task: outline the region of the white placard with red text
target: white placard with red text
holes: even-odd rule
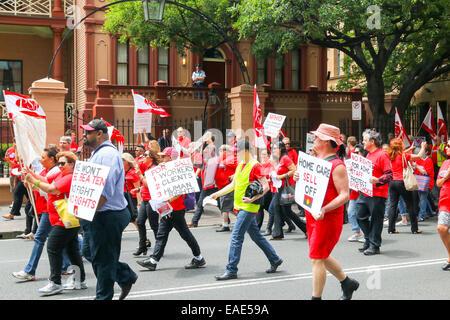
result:
[[[68,209],[69,213],[73,214],[77,217],[87,220],[92,221],[94,217],[98,203],[107,179],[110,169],[109,167],[89,162],[81,161],[76,161],[74,169],[69,198],[68,199]]]
[[[161,200],[165,201],[174,196],[192,193],[200,191],[192,163],[190,158],[182,158],[165,163],[162,163],[155,167],[146,171],[145,175],[152,200]]]
[[[311,156],[299,150],[298,159],[297,170],[299,174],[299,179],[296,183],[295,192],[295,199],[297,203],[314,216],[319,216],[326,193],[332,166],[331,162]]]
[[[369,196],[373,196],[373,184],[369,180],[372,176],[372,161],[366,158],[356,154],[352,152],[351,156],[351,160],[347,160],[346,165],[351,167],[346,169],[349,174],[349,188],[356,191],[360,191]]]
[[[269,112],[265,119],[263,126],[264,128],[264,134],[273,138],[277,138],[284,122],[286,117],[286,116],[273,113]]]

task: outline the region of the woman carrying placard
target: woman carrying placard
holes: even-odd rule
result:
[[[30,174],[25,175],[25,180],[36,188],[40,189],[48,194],[48,199],[47,203],[50,222],[53,226],[48,239],[47,247],[47,251],[50,264],[50,272],[49,283],[38,291],[43,295],[53,295],[59,293],[64,289],[86,289],[85,277],[85,273],[81,255],[79,250],[78,239],[79,224],[75,227],[66,227],[61,219],[55,204],[59,200],[68,199],[70,191],[75,163],[78,159],[74,153],[70,152],[59,152],[56,156],[61,173],[55,177],[53,181],[44,182],[37,179]],[[61,269],[63,257],[62,254],[65,248],[66,252],[72,264],[77,267],[75,278],[71,278],[63,287],[61,284]]]
[[[291,219],[306,235],[307,231],[307,226],[291,209],[291,204],[285,205],[281,205],[280,201],[281,193],[281,188],[287,183],[293,185],[294,183],[292,178],[296,170],[296,166],[291,159],[283,142],[278,142],[272,146],[272,155],[279,161],[275,168],[276,179],[281,181],[281,186],[280,188],[276,188],[276,190],[273,194],[272,204],[274,211],[274,225],[272,233],[272,238],[269,240],[280,240],[284,238],[282,226],[283,220]]]
[[[346,276],[337,260],[330,256],[341,235],[343,224],[344,204],[349,200],[349,186],[347,172],[343,159],[345,155],[345,150],[339,128],[326,124],[321,124],[316,131],[311,132],[314,136],[314,143],[313,147],[317,153],[317,157],[331,162],[332,164],[330,177],[325,196],[319,216],[314,216],[305,209],[305,213],[307,224],[309,248],[310,250],[309,255],[312,265],[312,275],[313,285],[312,300],[320,300],[322,295],[326,280],[326,271],[328,271],[340,281],[343,294],[340,300],[350,300],[354,291],[360,286],[357,281]],[[297,171],[294,176],[294,180],[299,180],[299,175]],[[335,150],[339,147],[338,153],[341,158],[337,156]]]

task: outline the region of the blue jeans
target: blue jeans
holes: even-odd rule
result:
[[[46,241],[51,230],[52,230],[52,226],[49,220],[49,213],[42,213],[41,216],[39,226],[34,237],[34,244],[29,261],[24,270],[26,272],[32,275],[35,275],[38,264]],[[71,264],[64,250],[63,252],[63,259],[62,270],[66,271]]]
[[[398,207],[400,215],[404,216],[408,213],[407,212],[404,200],[402,196],[399,197]]]
[[[348,220],[350,224],[352,232],[360,232],[360,228],[357,220],[356,213],[356,198],[355,200],[351,200],[349,201],[348,210]]]
[[[424,218],[427,216],[432,216],[433,211],[430,203],[428,199],[428,191],[418,191],[419,199],[420,210],[419,213],[419,218]]]
[[[226,272],[229,274],[237,274],[238,270],[237,266],[240,260],[245,233],[247,232],[255,243],[264,253],[272,265],[280,261],[280,257],[276,253],[274,249],[262,234],[256,223],[256,214],[241,210],[240,210],[237,216],[234,228],[232,232],[228,263],[226,267]]]

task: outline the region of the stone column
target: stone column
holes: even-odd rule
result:
[[[54,79],[61,81],[63,80],[63,65],[62,52],[62,48],[61,48],[55,58],[53,66],[53,75]],[[58,27],[54,27],[53,29],[52,27],[53,35],[53,54],[55,53],[60,44],[62,40],[62,34],[64,30],[64,28]]]
[[[110,94],[109,80],[103,79],[99,79],[97,82],[97,95],[94,106],[92,110],[92,114],[93,118],[102,118],[108,121],[112,121],[112,125],[115,119],[114,108]]]
[[[29,89],[29,93],[40,105],[43,108],[47,118],[46,125],[47,135],[47,139],[46,143],[47,145],[51,143],[58,145],[59,139],[64,133],[65,117],[64,119],[65,97],[68,91],[63,82],[49,78],[45,78],[33,82],[31,87]]]
[[[321,104],[319,100],[318,93],[318,87],[313,85],[306,87],[306,91],[308,91],[307,106],[307,116],[310,126],[310,130],[315,130],[322,121],[322,115]]]

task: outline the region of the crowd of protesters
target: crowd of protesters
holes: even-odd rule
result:
[[[341,299],[348,300],[359,285],[357,281],[346,276],[339,264],[331,255],[341,235],[343,223],[349,222],[353,234],[347,241],[364,243],[359,251],[366,255],[381,254],[383,225],[388,227],[388,233],[398,234],[397,226],[407,223],[406,215],[397,223],[398,211],[403,214],[402,201],[406,204],[412,234],[421,234],[418,223],[438,214],[438,232],[448,252],[449,258],[441,269],[450,271],[450,195],[449,145],[432,136],[433,148],[425,142],[405,149],[403,140],[390,136],[388,145],[383,146],[381,134],[374,129],[365,130],[360,141],[352,136],[345,138],[336,127],[322,124],[314,132],[314,144],[309,154],[332,163],[331,174],[320,217],[316,217],[296,204],[281,203],[281,187],[292,185],[299,179],[297,171],[298,153],[291,145],[289,137],[282,136],[263,150],[255,150],[247,140],[239,139],[233,131],[227,134],[227,143],[216,148],[213,135],[202,143],[199,149],[192,150],[193,143],[182,126],[176,130],[173,139],[166,128],[158,140],[145,133],[139,136],[133,155],[119,152],[109,139],[106,124],[101,120],[95,119],[83,127],[83,144],[93,149],[88,162],[105,165],[111,168],[93,221],[81,220],[79,226],[67,229],[61,221],[56,202],[69,197],[73,168],[82,148],[77,145],[75,131],[68,131],[60,140],[58,146],[51,145],[43,151],[39,166],[21,168],[12,148],[8,149],[5,159],[17,171],[11,181],[14,200],[10,213],[2,217],[10,220],[19,215],[23,197],[27,197],[27,228],[20,237],[34,239],[34,244],[27,267],[12,276],[23,281],[35,280],[36,269],[46,241],[50,265],[49,284],[38,291],[43,295],[52,295],[66,290],[87,288],[82,257],[91,263],[97,280],[96,299],[113,299],[115,282],[123,289],[118,299],[125,299],[137,279],[136,273],[125,263],[119,261],[122,233],[128,223],[133,223],[138,232],[138,242],[134,256],[146,256],[154,240],[153,252],[149,257],[136,262],[143,267],[154,272],[164,253],[170,232],[174,227],[192,251],[192,259],[184,268],[189,269],[203,268],[206,264],[200,246],[190,229],[198,226],[207,200],[218,205],[222,216],[222,225],[216,232],[232,232],[228,264],[224,274],[216,276],[217,280],[236,279],[245,232],[260,247],[271,264],[266,273],[275,273],[283,261],[265,237],[272,241],[284,239],[284,232],[292,232],[298,227],[303,233],[309,244],[313,278],[312,299],[321,299],[327,270],[340,281],[343,293]],[[179,158],[190,158],[196,173],[200,192],[172,197],[166,200],[173,212],[161,218],[153,205],[145,173],[158,165]],[[353,152],[372,161],[373,196],[350,190],[344,160],[350,158]],[[409,163],[414,169],[420,188],[414,191],[406,190],[403,178],[403,170]],[[75,273],[66,284],[61,284],[61,276],[69,265],[76,266]],[[31,207],[27,186],[32,188],[35,210]],[[184,217],[187,210],[195,211],[189,224]],[[265,233],[261,231],[266,211],[268,215]],[[153,236],[148,235],[146,225],[148,219]],[[249,189],[259,190],[256,194],[247,195]],[[232,229],[230,217],[234,215],[236,220]],[[212,178],[208,173],[212,167],[215,173]]]

